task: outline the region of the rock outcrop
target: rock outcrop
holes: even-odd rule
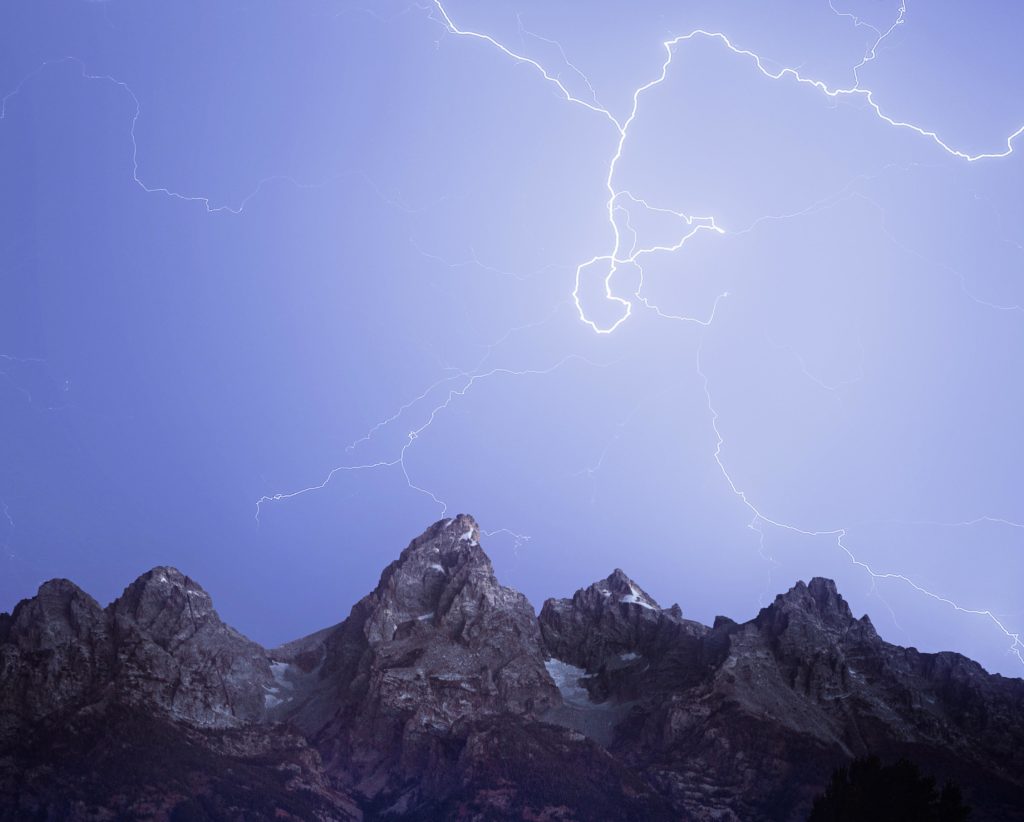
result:
[[[105,609],[67,580],[54,580],[0,619],[0,819],[318,819],[801,820],[834,767],[866,753],[909,758],[940,779],[955,776],[975,810],[975,820],[1024,819],[1024,681],[993,676],[957,653],[923,654],[883,642],[867,617],[856,618],[828,579],[799,583],[745,624],[720,616],[711,628],[683,618],[680,607],[663,608],[619,569],[568,599],[546,601],[538,617],[524,596],[498,583],[471,516],[439,521],[411,543],[343,622],[275,649],[266,650],[222,623],[201,586],[172,568],[158,567],[139,578]]]
[[[910,758],[938,778],[963,780],[980,818],[1013,819],[1024,816],[1024,764],[1019,745],[1024,736],[1024,682],[986,674],[978,665],[957,654],[922,654],[882,642],[867,616],[856,620],[832,581],[819,578],[797,584],[746,624],[719,617],[713,629],[681,624],[676,612],[659,610],[648,597],[642,615],[609,591],[638,590],[618,571],[607,580],[576,593],[572,600],[548,601],[540,614],[542,633],[554,651],[584,668],[589,693],[607,704],[628,703],[631,709],[606,744],[614,755],[645,773],[688,819],[800,819],[834,767],[868,753]]]
[[[46,582],[33,599],[22,602],[0,621],[0,819],[167,818],[174,808],[206,818],[231,818],[231,814],[303,818],[359,819],[358,807],[343,793],[327,785],[318,754],[303,737],[284,726],[268,726],[267,695],[275,682],[265,650],[221,622],[208,595],[197,583],[173,568],[158,567],[140,577],[105,609],[66,579]]]

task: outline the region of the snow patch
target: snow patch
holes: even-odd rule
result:
[[[653,606],[647,603],[634,593],[623,596],[621,601],[624,602],[638,605],[649,610],[656,610]]]
[[[263,687],[265,692],[264,699],[265,709],[271,709],[293,698],[291,696],[281,697],[282,688],[289,690],[293,689],[293,683],[285,679],[285,674],[290,665],[282,662],[271,662],[270,666],[276,685],[264,684]]]
[[[291,666],[287,663],[278,661],[270,662],[271,672],[276,682],[282,687],[290,689],[293,688],[293,683],[286,678],[287,673]]]
[[[474,532],[472,528],[468,528],[464,533],[459,536],[459,541],[467,541],[473,544],[477,544],[477,541],[474,537]]]
[[[593,707],[586,689],[580,684],[580,680],[587,676],[585,670],[553,658],[545,661],[545,667],[562,696],[564,703],[578,707]]]
[[[622,597],[621,601],[639,605],[650,610],[657,610],[648,597],[635,587],[631,580],[629,586],[630,593]]]

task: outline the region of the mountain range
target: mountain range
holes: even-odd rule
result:
[[[956,779],[977,820],[1024,820],[1024,681],[990,674],[959,653],[924,653],[883,642],[866,615],[856,619],[831,580],[800,581],[745,623],[718,616],[711,627],[686,619],[677,605],[664,609],[621,570],[565,599],[549,599],[538,614],[523,595],[498,583],[472,516],[462,515],[433,524],[383,570],[379,583],[339,624],[269,650],[224,624],[202,586],[172,567],[158,567],[142,575],[105,608],[68,580],[52,580],[0,618],[0,820],[386,820],[802,820],[836,767],[866,754],[909,759],[938,780]]]

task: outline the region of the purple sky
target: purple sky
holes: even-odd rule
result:
[[[1024,407],[1024,164],[1024,55],[1018,45],[1024,10],[948,2],[638,2],[377,2],[13,2],[0,12],[0,608],[9,608],[54,575],[72,578],[104,602],[151,565],[174,564],[205,584],[228,622],[268,645],[338,622],[411,538],[444,514],[473,513],[501,578],[541,604],[622,567],[659,600],[696,619],[746,618],[799,578],[828,575],[890,642],[965,653],[992,670],[1020,677],[1024,612]]]

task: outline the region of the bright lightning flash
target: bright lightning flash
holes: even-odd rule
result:
[[[697,234],[721,235],[725,233],[713,216],[688,214],[655,205],[617,184],[616,172],[627,147],[631,128],[640,116],[641,102],[650,90],[666,82],[676,54],[691,41],[704,40],[716,43],[768,80],[796,83],[828,99],[861,99],[872,116],[891,127],[916,133],[946,154],[968,163],[1005,158],[1013,153],[1024,126],[1009,134],[1000,149],[971,154],[947,142],[935,131],[885,112],[874,91],[862,86],[860,70],[875,59],[884,41],[906,21],[906,1],[900,3],[894,22],[883,31],[828,3],[834,14],[874,33],[872,42],[852,71],[852,84],[837,88],[788,66],[774,72],[757,53],[737,45],[723,32],[697,29],[661,42],[665,57],[656,76],[633,91],[628,112],[616,114],[600,103],[594,85],[568,58],[561,45],[519,26],[521,34],[556,47],[568,69],[589,89],[590,100],[576,95],[560,80],[560,75],[488,34],[460,27],[440,0],[432,0],[424,9],[452,35],[484,42],[502,56],[532,70],[570,104],[588,110],[615,133],[615,144],[604,174],[605,203],[610,239],[607,246],[577,265],[571,297],[579,319],[599,335],[612,335],[632,314],[637,305],[662,318],[710,328],[725,293],[719,295],[706,319],[665,313],[644,294],[643,262],[651,257],[679,253]],[[320,483],[290,492],[262,496],[256,503],[257,523],[264,505],[294,498],[323,488],[339,473],[391,468],[400,470],[409,488],[430,498],[445,514],[448,506],[435,492],[414,482],[405,463],[409,451],[443,412],[478,385],[501,378],[544,377],[575,362],[597,367],[605,366],[571,354],[545,368],[516,370],[505,368],[484,368],[489,355],[505,338],[489,346],[484,358],[469,370],[453,369],[348,446],[351,451],[441,391],[444,399],[430,407],[420,423],[408,431],[404,444],[391,458],[336,467]],[[844,542],[848,529],[841,527],[815,531],[766,515],[732,477],[722,458],[724,440],[708,375],[703,370],[699,345],[696,371],[702,381],[711,428],[715,438],[713,457],[729,488],[754,517],[747,526],[758,535],[760,553],[766,560],[764,525],[809,538],[827,538],[874,581],[895,580],[959,613],[986,618],[1010,641],[1009,652],[1024,664],[1024,644],[1019,633],[1012,631],[989,609],[965,607],[947,597],[929,590],[903,574],[878,571],[856,557]],[[241,214],[250,200],[273,182],[282,182],[301,188],[320,187],[326,183],[302,183],[284,174],[263,178],[235,205],[215,204],[209,197],[181,192],[145,182],[141,175],[136,128],[142,112],[140,100],[126,83],[110,75],[90,73],[79,58],[65,57],[43,63],[0,100],[0,122],[8,116],[8,104],[33,78],[53,65],[75,65],[85,80],[112,84],[128,96],[132,106],[130,133],[132,179],[144,192],[202,206],[209,213]],[[672,218],[679,228],[674,243],[641,246],[629,215],[634,208]],[[599,275],[606,300],[619,308],[618,319],[602,325],[589,314],[581,295],[586,279]],[[640,272],[636,290],[624,295],[616,289],[616,274],[627,265]],[[966,527],[983,521],[1018,528],[1024,526],[1005,518],[986,516],[949,525]],[[488,535],[511,535],[517,547],[530,537],[500,528]],[[544,320],[508,332],[505,336],[552,320],[559,308]],[[501,273],[479,262],[475,255],[466,262]],[[604,455],[586,472],[592,476],[604,460]],[[745,232],[762,222],[786,217],[761,217]],[[13,526],[7,506],[3,505],[4,521]],[[0,354],[0,359],[11,363],[16,358]],[[825,389],[835,389],[812,377]],[[810,376],[801,360],[801,369]]]
[[[658,76],[634,89],[631,108],[626,116],[621,118],[596,102],[593,85],[583,77],[593,99],[589,101],[574,95],[559,78],[538,62],[511,49],[488,34],[459,27],[440,0],[433,0],[433,10],[450,34],[486,42],[510,59],[533,69],[568,102],[594,112],[616,130],[619,139],[608,164],[605,183],[608,194],[606,206],[612,240],[609,249],[581,263],[577,268],[573,297],[580,319],[599,334],[611,334],[630,317],[635,301],[662,317],[709,326],[713,322],[718,299],[708,320],[665,314],[642,295],[643,271],[637,262],[647,255],[677,252],[699,232],[725,233],[712,216],[694,216],[650,206],[645,200],[615,185],[616,170],[626,148],[630,128],[638,118],[642,96],[651,89],[665,82],[678,48],[695,39],[713,40],[735,55],[750,62],[757,72],[772,81],[790,81],[806,86],[829,98],[862,98],[875,117],[893,128],[907,130],[931,141],[945,153],[969,163],[1008,157],[1014,150],[1014,142],[1024,131],[1024,124],[1005,139],[1005,149],[973,154],[949,144],[934,131],[885,113],[872,90],[862,87],[859,70],[876,58],[880,46],[906,19],[906,2],[901,1],[895,21],[884,32],[829,4],[835,15],[851,19],[855,26],[869,28],[877,35],[859,63],[853,67],[853,85],[835,88],[820,80],[805,76],[797,69],[788,67],[772,72],[757,53],[738,46],[723,32],[698,29],[662,42],[665,56]],[[965,607],[945,596],[927,589],[903,574],[877,571],[854,555],[844,541],[847,529],[811,530],[767,516],[733,480],[722,458],[723,437],[708,378],[702,368],[699,347],[697,371],[701,377],[715,438],[714,459],[730,490],[755,517],[747,526],[759,534],[760,553],[765,556],[762,523],[809,538],[829,537],[854,565],[864,570],[874,582],[889,579],[904,583],[918,593],[939,602],[960,613],[987,618],[1010,642],[1009,651],[1024,665],[1024,644],[1020,634],[1009,629],[991,610]],[[673,214],[684,228],[675,244],[636,248],[636,239],[627,251],[617,217],[625,200],[650,211]],[[609,325],[602,325],[590,318],[580,298],[581,280],[589,269],[598,264],[607,268],[603,281],[606,299],[621,306],[621,316]],[[639,286],[629,298],[616,294],[612,284],[618,267],[634,263],[640,270]],[[1001,518],[982,517],[972,522],[997,521],[1017,525]],[[583,76],[578,67],[564,60],[576,74]],[[626,211],[626,227],[631,229]],[[558,45],[563,58],[566,52]]]

